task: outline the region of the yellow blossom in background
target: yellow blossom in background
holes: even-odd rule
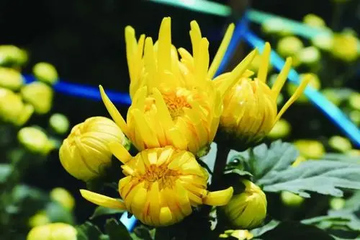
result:
[[[268,137],[274,139],[278,139],[286,137],[290,134],[291,130],[291,126],[289,122],[284,119],[279,119],[275,124],[271,131],[269,132]]]
[[[313,66],[319,64],[319,62],[321,59],[321,54],[318,48],[314,47],[315,46],[311,46],[301,49],[295,56],[295,57],[299,63],[307,66]]]
[[[21,90],[21,94],[25,102],[27,102],[33,106],[36,113],[41,114],[45,114],[49,112],[51,110],[53,98],[53,89],[46,84],[41,82],[33,82],[22,87]]]
[[[25,50],[24,50],[12,45],[1,45],[0,48],[0,65],[3,66],[20,66],[24,65],[27,61],[28,60],[28,56]]]
[[[283,191],[282,193],[281,191],[281,199],[284,204],[290,207],[298,207],[303,203],[305,199],[302,197],[291,192],[287,191]]]
[[[29,232],[27,236],[27,240],[77,240],[77,231],[73,226],[63,223],[51,223],[44,225],[35,227]]]
[[[234,195],[227,205],[222,208],[229,221],[233,226],[240,228],[250,229],[255,227],[261,224],[266,216],[267,210],[267,202],[265,193],[255,184],[248,180],[245,179],[241,182],[246,186],[243,192],[239,194]]]
[[[213,81],[212,80],[228,45],[234,29],[234,24],[230,25],[213,61],[209,68],[209,57],[208,48],[209,44],[206,38],[202,37],[199,26],[195,21],[191,22],[190,36],[193,50],[192,54],[182,48],[177,50],[171,43],[171,18],[164,18],[160,27],[158,41],[154,44],[152,38],[141,35],[137,42],[134,29],[128,26],[125,30],[127,57],[130,79],[130,95],[132,99],[132,104],[128,111],[126,123],[101,87],[100,89],[103,100],[111,116],[129,138],[139,151],[147,148],[162,147],[172,145],[179,149],[188,150],[195,154],[202,155],[213,140],[217,130],[222,109],[222,98],[228,90],[245,71],[255,56],[255,50],[237,66],[232,72],[221,75]],[[223,83],[221,87],[216,87],[214,82],[220,77]],[[179,52],[181,58],[177,57]]]
[[[15,125],[20,126],[24,124],[28,121],[32,114],[34,110],[32,106],[30,104],[26,104],[23,102],[21,97],[10,90],[4,88],[0,88],[0,119],[4,122],[6,122],[11,123]]]
[[[344,32],[339,34],[334,34],[332,41],[332,47],[331,52],[333,56],[339,59],[347,62],[351,62],[356,60],[359,56],[359,42],[358,38],[351,33]]]
[[[331,35],[327,34],[318,34],[311,38],[312,45],[322,50],[326,51],[330,51],[332,48],[333,44],[333,40]]]
[[[55,67],[49,63],[44,62],[40,62],[40,63],[35,64],[33,68],[33,73],[36,78],[41,81],[52,85],[52,84],[56,83],[58,79],[58,75],[57,71]]]
[[[31,217],[29,219],[28,223],[31,228],[38,226],[44,225],[50,223],[50,220],[45,211],[40,211]]]
[[[284,57],[291,57],[295,55],[301,50],[304,48],[303,42],[298,38],[294,36],[288,36],[279,40],[278,44],[277,42],[277,47],[276,49],[279,54]]]
[[[265,33],[269,35],[273,35],[286,36],[291,34],[292,32],[291,28],[281,19],[279,18],[271,18],[267,20],[261,25],[261,30]]]
[[[320,28],[325,28],[326,26],[325,20],[320,17],[314,14],[308,14],[304,16],[303,21],[306,25],[313,27]]]
[[[44,155],[48,154],[54,147],[53,145],[47,136],[43,131],[36,127],[25,127],[21,129],[20,129],[17,136],[18,136],[18,140],[25,148],[34,153],[36,153]]]
[[[128,144],[127,140],[117,125],[110,119],[103,117],[92,117],[73,127],[70,134],[63,142],[60,148],[59,153],[60,160],[66,171],[76,178],[86,181],[100,176],[103,169],[111,164],[111,160],[112,154],[109,149],[108,144],[112,142],[117,142],[124,145]]]
[[[59,113],[56,113],[52,115],[51,116],[49,119],[49,124],[52,129],[53,130],[58,134],[66,134],[64,133],[68,132],[70,123],[69,122],[68,118],[64,115]]]
[[[222,206],[228,203],[233,193],[233,188],[212,192],[207,191],[207,187],[208,173],[198,163],[194,155],[188,151],[176,149],[172,147],[156,148],[141,151],[134,158],[118,143],[112,143],[110,146],[114,154],[125,165],[122,165],[123,172],[126,176],[119,181],[119,191],[122,201],[85,190],[81,190],[81,193],[84,198],[98,205],[111,208],[117,208],[127,210],[143,223],[152,226],[166,226],[179,222],[185,217],[192,213],[192,208],[204,204],[215,206]]]
[[[307,159],[317,159],[322,158],[325,153],[325,148],[321,142],[314,140],[300,139],[302,140],[296,140],[294,143],[295,147],[299,150],[301,156]]]
[[[328,143],[330,147],[339,152],[345,153],[346,152],[352,149],[352,145],[350,141],[346,138],[339,136],[333,136],[329,139]]]
[[[0,67],[0,87],[7,88],[11,90],[17,90],[23,85],[24,81],[22,76],[21,73],[15,70],[10,68],[6,68]]]
[[[51,190],[50,194],[50,198],[54,201],[58,202],[61,205],[66,209],[70,211],[72,211],[75,205],[75,200],[73,197],[66,189],[62,188],[55,188]]]
[[[237,145],[253,143],[260,141],[270,132],[274,125],[295,100],[302,94],[310,78],[306,77],[301,83],[298,89],[284,105],[278,113],[277,108],[277,98],[286,80],[291,67],[292,58],[288,58],[283,69],[279,75],[271,88],[266,84],[270,54],[271,50],[270,46],[267,42],[262,55],[262,63],[255,78],[251,78],[252,73],[248,71],[243,76],[239,78],[234,87],[225,95],[223,105],[223,111],[220,122],[220,131],[226,133],[226,137],[233,142],[235,139]],[[218,81],[217,84],[221,85],[221,81]]]

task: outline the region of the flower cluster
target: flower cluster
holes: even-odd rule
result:
[[[266,84],[270,50],[269,43],[265,47],[256,79],[250,78],[253,73],[248,70],[252,61],[258,53],[255,49],[231,71],[214,77],[231,39],[234,28],[233,23],[228,27],[223,40],[211,64],[208,50],[209,44],[208,40],[202,36],[199,26],[195,21],[191,22],[190,36],[192,47],[192,54],[183,48],[176,49],[171,43],[171,18],[164,18],[160,27],[158,40],[154,42],[151,37],[141,35],[137,41],[134,29],[128,25],[125,30],[126,48],[130,79],[130,94],[132,101],[125,121],[100,85],[101,96],[109,113],[116,124],[110,124],[108,119],[100,119],[92,123],[88,120],[74,128],[60,150],[60,159],[66,170],[75,177],[87,181],[98,175],[101,164],[110,165],[111,153],[122,163],[122,171],[125,176],[118,182],[118,189],[121,199],[112,198],[86,190],[81,190],[82,197],[100,206],[125,210],[135,215],[141,222],[153,226],[164,226],[176,223],[192,213],[192,209],[201,205],[222,206],[228,204],[233,194],[233,187],[217,191],[207,191],[208,173],[199,163],[197,158],[206,154],[220,126],[229,136],[241,139],[246,143],[259,141],[266,136],[283,113],[303,92],[307,81],[302,84],[281,110],[277,114],[276,100],[290,69],[291,59],[288,60],[284,69],[271,89]],[[266,197],[260,194],[259,203],[264,211],[252,224],[243,224],[251,227],[262,220],[266,212]],[[139,151],[134,157],[128,152],[122,132]],[[230,208],[246,208],[245,203],[233,203]],[[253,198],[237,197],[249,201]]]

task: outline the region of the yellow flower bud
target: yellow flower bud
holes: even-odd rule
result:
[[[130,95],[132,99],[132,104],[128,111],[126,123],[101,87],[101,94],[106,107],[114,120],[139,151],[148,148],[163,147],[171,145],[179,149],[187,150],[198,155],[204,154],[213,140],[217,130],[222,109],[222,98],[238,78],[245,72],[255,55],[256,50],[249,54],[232,72],[224,74],[211,81],[214,76],[227,47],[234,29],[233,23],[229,26],[222,43],[210,66],[209,61],[208,40],[202,36],[199,25],[194,21],[191,22],[190,36],[193,48],[193,54],[182,48],[178,49],[180,60],[176,49],[171,43],[171,18],[164,18],[160,26],[158,42],[154,44],[152,38],[141,35],[137,42],[134,29],[129,26],[125,28],[125,34],[130,80]],[[215,82],[219,77],[223,84],[217,88]]]
[[[318,75],[312,73],[308,73],[306,74],[300,74],[300,79],[303,80],[307,77],[309,77],[309,86],[310,86],[317,90],[320,90],[321,86],[321,83],[319,78]],[[297,88],[297,87],[295,84],[289,83],[288,82],[287,89],[289,95],[293,95],[295,92]],[[308,100],[305,94],[303,94],[296,100],[300,103],[307,103],[308,101]]]
[[[220,121],[220,126],[221,134],[225,133],[224,137],[229,139],[231,144],[238,147],[246,147],[247,144],[258,142],[270,132],[274,125],[282,115],[290,106],[302,93],[311,77],[308,76],[302,81],[298,89],[284,105],[278,113],[277,108],[277,98],[285,82],[291,67],[291,58],[288,58],[284,67],[271,88],[266,84],[269,60],[271,49],[267,42],[262,55],[262,63],[256,77],[252,79],[250,72],[246,72],[237,82],[224,97],[223,104],[223,112]],[[218,81],[219,87],[223,82]]]
[[[301,205],[304,201],[304,198],[291,192],[286,191],[282,191],[284,192],[281,192],[281,199],[284,204],[290,207],[297,207]]]
[[[112,142],[118,142],[123,145],[127,145],[127,141],[124,135],[116,124],[108,118],[102,117],[90,117],[86,121],[74,126],[69,135],[63,142],[59,152],[60,160],[63,166],[72,176],[85,181],[95,178],[101,175],[103,168],[110,165],[112,154],[109,149],[108,144]]]
[[[352,145],[350,141],[346,138],[339,136],[333,136],[329,139],[328,144],[335,150],[344,153],[352,149]]]
[[[72,211],[75,205],[75,200],[73,197],[66,189],[62,188],[53,188],[50,193],[50,197],[52,200],[57,202],[64,207],[64,208],[70,210],[68,211]]]
[[[28,104],[24,104],[20,96],[16,94],[10,90],[2,88],[0,88],[0,117],[2,121],[11,123],[15,125],[20,126],[26,123],[27,121],[31,116],[33,112],[33,108],[32,106]]]
[[[51,142],[45,133],[39,129],[35,127],[25,127],[21,129],[20,129],[18,133],[18,139],[21,144],[30,151],[36,153],[42,154],[45,155],[49,153],[49,151],[53,149],[53,146]]]
[[[298,38],[294,36],[288,36],[279,40],[279,41],[277,45],[277,51],[281,56],[286,57],[293,56],[299,52],[304,46],[301,40]]]
[[[35,77],[39,80],[52,85],[53,84],[57,82],[58,78],[58,74],[56,68],[52,65],[48,63],[44,62],[39,62],[41,63],[37,63],[33,68],[33,73]]]
[[[114,208],[125,209],[133,214],[137,219],[146,224],[152,226],[166,226],[179,222],[192,213],[192,208],[204,204],[215,206],[222,206],[228,203],[233,193],[233,188],[212,192],[207,191],[207,187],[208,173],[201,167],[192,153],[184,150],[179,150],[172,147],[158,148],[143,150],[133,157],[119,144],[112,144],[110,146],[115,156],[125,164],[122,166],[123,172],[126,176],[119,181],[119,191],[120,195],[123,200],[119,200],[98,194],[85,190],[81,190],[81,193],[84,198],[96,204],[107,207]]]
[[[322,157],[325,153],[325,149],[322,143],[318,141],[312,140],[308,140],[302,139],[304,140],[298,140],[294,142],[294,144],[299,151],[301,156],[312,159],[318,159]]]
[[[49,122],[50,126],[56,133],[61,134],[65,134],[67,131],[68,133],[70,123],[69,122],[68,118],[64,115],[59,113],[55,113],[50,117]]]
[[[21,74],[17,71],[13,69],[0,67],[0,87],[9,88],[7,89],[14,90],[18,90],[23,84],[23,78]]]
[[[34,216],[30,217],[30,218],[28,223],[31,228],[38,226],[44,225],[50,223],[50,220],[47,215],[45,211],[41,211],[37,213]]]
[[[278,139],[283,138],[289,135],[291,131],[291,126],[289,122],[284,119],[281,119],[277,122],[276,122],[274,126],[268,135],[268,137],[274,139]]]
[[[24,100],[25,101],[29,103],[33,106],[36,113],[41,114],[45,114],[49,112],[52,106],[53,95],[53,91],[51,87],[50,87],[44,83],[40,82],[33,82],[21,88],[21,94]]]
[[[27,236],[27,240],[76,240],[77,238],[77,231],[73,226],[63,223],[52,223],[46,225],[38,226],[34,228],[29,232]]]
[[[333,38],[332,50],[331,51],[332,55],[337,58],[344,61],[349,62],[355,61],[358,58],[359,54],[359,40],[353,34],[349,33],[341,33],[339,34],[335,34]]]
[[[242,182],[245,186],[245,190],[241,193],[233,196],[229,203],[223,208],[225,214],[232,225],[239,228],[251,229],[261,224],[266,216],[267,210],[267,202],[265,193],[257,186],[249,180],[244,179]]]
[[[326,24],[324,20],[320,17],[314,14],[308,14],[304,16],[303,21],[306,25],[313,27],[319,28],[323,28],[326,27]]]
[[[0,48],[0,65],[3,66],[20,66],[26,63],[28,59],[28,57],[26,51],[19,48],[15,46],[11,45],[1,45]]]

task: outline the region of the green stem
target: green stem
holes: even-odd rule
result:
[[[227,157],[229,153],[230,149],[228,146],[220,144],[218,144],[217,147],[217,154],[214,166],[214,170],[213,171],[211,188],[213,189],[217,189],[221,184],[222,177],[227,163]]]

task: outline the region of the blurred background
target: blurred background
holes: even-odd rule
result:
[[[15,45],[28,51],[29,60],[22,70],[22,74],[31,74],[33,65],[39,62],[49,62],[55,66],[61,79],[72,83],[85,84],[95,86],[102,85],[107,89],[128,92],[129,81],[125,50],[124,31],[125,26],[130,25],[135,28],[138,36],[143,33],[156,38],[161,19],[166,16],[172,16],[172,39],[175,46],[190,49],[189,26],[191,20],[197,20],[204,35],[210,40],[210,56],[214,56],[228,23],[237,21],[247,7],[302,22],[305,15],[312,13],[323,19],[327,27],[336,32],[341,32],[347,29],[355,36],[360,32],[360,0],[307,0],[299,1],[277,0],[268,1],[252,0],[215,1],[232,8],[232,14],[226,17],[166,5],[151,1],[79,0],[36,0],[32,1],[22,0],[0,0],[0,26],[1,32],[0,45]],[[299,66],[299,72],[312,72],[320,76],[321,88],[352,89],[343,96],[335,91],[331,96],[341,98],[339,103],[357,125],[360,125],[360,97],[351,106],[347,101],[351,93],[360,91],[360,69],[357,61],[345,62],[330,58],[317,67]],[[83,207],[74,209],[77,222],[82,222],[86,220],[94,206],[81,198],[78,189],[84,187],[84,183],[70,176],[62,167],[58,158],[58,151],[52,151],[42,167],[32,168],[25,174],[24,183],[47,191],[55,187],[66,187],[76,199],[76,204]],[[286,140],[291,141],[305,138],[314,139],[323,144],[325,150],[340,152],[342,151],[331,147],[328,142],[329,138],[338,135],[343,136],[341,131],[316,108],[309,104],[296,104],[283,116],[292,127],[291,134],[279,135]],[[72,126],[92,116],[108,116],[102,102],[55,93],[52,111],[61,113],[67,116]],[[262,30],[261,25],[251,24],[251,28],[262,38],[270,42],[275,50],[282,36],[272,35]],[[31,117],[29,124],[46,125],[49,115],[40,115]],[[239,62],[241,58],[250,48],[242,44],[233,62]],[[336,73],[331,80],[324,72],[333,69]],[[312,45],[308,39],[302,39],[304,47]],[[121,113],[126,114],[127,106],[119,106]],[[327,58],[329,53],[320,53]],[[353,150],[354,144],[346,149]]]

